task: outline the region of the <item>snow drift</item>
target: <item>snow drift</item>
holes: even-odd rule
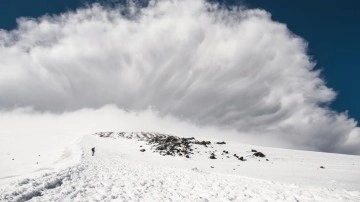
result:
[[[228,141],[224,144],[216,144],[217,139],[204,139],[212,143],[206,145],[196,144],[196,140],[190,138],[186,139],[173,136],[169,139],[162,134],[125,132],[115,133],[111,132],[85,136],[77,145],[82,149],[74,151],[75,156],[81,156],[79,163],[56,171],[46,171],[34,177],[24,176],[3,187],[0,180],[0,201],[151,201],[335,201],[360,201],[359,185],[360,171],[359,156],[302,151],[287,150],[246,145]],[[185,156],[160,155],[149,141],[161,136],[175,144],[190,142],[192,150],[189,159]],[[266,158],[257,157],[253,155],[252,149],[260,150],[266,154]],[[235,154],[245,157],[246,161],[241,160],[232,155]],[[91,156],[91,147],[96,147],[95,156]],[[211,152],[218,158],[214,159],[209,158]],[[45,165],[38,164],[39,169]]]

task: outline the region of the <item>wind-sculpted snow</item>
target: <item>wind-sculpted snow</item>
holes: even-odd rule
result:
[[[121,201],[218,201],[318,201],[353,201],[360,200],[359,194],[355,192],[339,191],[317,188],[310,188],[294,185],[288,186],[284,184],[268,181],[258,180],[241,177],[236,177],[206,172],[199,172],[195,170],[182,170],[161,168],[142,164],[137,165],[110,156],[106,159],[94,158],[84,160],[82,165],[67,169],[57,173],[30,180],[26,185],[15,185],[1,194],[0,200],[13,201],[26,201],[32,199],[32,201],[108,201],[116,200]],[[49,183],[54,183],[54,180],[57,186],[51,187],[45,187]]]
[[[102,138],[93,135],[82,140],[83,157],[79,164],[57,172],[47,173],[35,178],[25,178],[0,189],[0,201],[119,201],[295,201],[360,201],[360,191],[347,191],[341,188],[332,187],[328,188],[267,180],[255,179],[245,177],[248,171],[241,167],[252,162],[247,162],[237,167],[238,173],[232,169],[226,169],[230,165],[227,160],[217,163],[211,159],[202,160],[181,159],[138,151],[139,145],[146,147],[143,141],[125,138],[116,139],[110,138]],[[102,133],[113,137],[122,134],[126,137],[136,137],[142,133]],[[260,162],[256,160],[252,170],[260,171],[261,165],[271,167],[269,162]],[[93,158],[90,153],[91,146],[96,146],[97,152]],[[281,164],[281,160],[272,159],[277,164]],[[327,170],[313,170],[320,174]],[[215,145],[220,148],[228,145],[219,144]],[[312,173],[308,173],[317,179],[321,179]],[[226,173],[219,172],[219,169],[225,169]],[[282,166],[283,171],[286,172],[286,166]],[[214,166],[210,168],[209,164]],[[293,179],[296,180],[293,174]]]

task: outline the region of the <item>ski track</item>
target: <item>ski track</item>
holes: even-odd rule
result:
[[[0,189],[0,201],[205,201],[295,201],[360,201],[360,193],[356,191],[347,191],[343,189],[335,189],[306,186],[276,182],[268,180],[262,180],[227,174],[204,171],[197,168],[189,169],[162,167],[152,164],[138,162],[127,159],[116,153],[106,152],[93,157],[83,151],[81,162],[74,166],[56,172],[44,174],[37,178],[28,178],[18,181]]]

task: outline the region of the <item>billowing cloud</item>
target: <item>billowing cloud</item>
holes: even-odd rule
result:
[[[324,151],[360,154],[360,133],[356,121],[350,118],[344,113],[340,114],[332,111],[325,106],[335,98],[335,93],[327,87],[306,52],[307,45],[305,41],[291,33],[284,24],[272,21],[270,14],[262,10],[238,8],[231,10],[225,10],[200,0],[164,1],[152,2],[145,8],[132,8],[126,16],[122,15],[121,8],[105,8],[97,5],[56,16],[45,16],[39,19],[20,19],[17,29],[10,31],[0,31],[0,109],[10,111],[20,107],[31,106],[36,110],[54,113],[79,110],[83,108],[99,108],[108,104],[114,104],[121,109],[131,111],[143,111],[150,107],[159,112],[159,116],[170,115],[203,126],[213,126],[236,130],[241,133],[250,135],[255,138],[265,137],[287,142],[295,148],[303,148]]]

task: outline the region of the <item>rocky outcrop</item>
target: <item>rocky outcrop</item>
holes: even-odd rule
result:
[[[266,155],[261,152],[256,152],[253,154],[255,157],[259,157],[264,158],[265,156]]]
[[[203,140],[198,140],[193,137],[187,138],[183,137],[179,137],[167,134],[148,132],[102,132],[94,134],[102,138],[118,138],[135,139],[146,142],[146,144],[151,145],[150,150],[151,150],[164,156],[180,156],[186,158],[190,158],[195,152],[200,153],[199,147],[203,147],[206,148],[205,153],[210,154],[209,159],[217,159],[216,155],[217,151],[214,147],[226,144],[224,141],[216,142],[212,145],[211,141]],[[262,158],[266,155],[254,149],[251,150],[253,156]],[[224,157],[229,158],[231,157],[228,150],[222,150],[222,153],[218,153],[218,155],[222,155],[221,160]],[[232,154],[235,158],[241,161],[247,161],[243,156],[239,156],[236,154]],[[142,147],[140,151],[145,152],[146,150]]]

